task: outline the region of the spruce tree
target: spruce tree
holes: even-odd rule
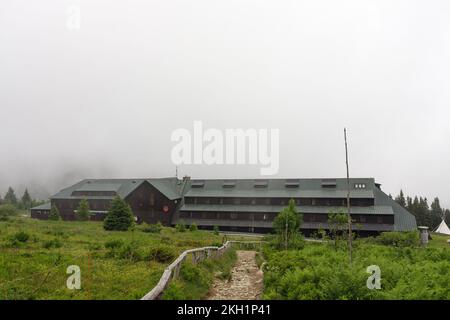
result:
[[[11,187],[9,187],[4,199],[4,202],[9,204],[16,205],[17,205],[17,198],[14,191]]]
[[[32,200],[30,195],[29,194],[27,189],[25,189],[25,191],[21,199],[21,202],[24,209],[28,209],[31,208]]]
[[[437,227],[439,225],[443,218],[444,214],[444,212],[440,205],[440,201],[438,197],[436,197],[433,201],[431,205],[431,213],[430,211],[431,217],[431,226],[433,229]]]
[[[400,194],[395,198],[395,201],[403,207],[405,208],[406,206],[406,202],[404,194],[402,190],[400,190]]]
[[[76,213],[77,219],[81,221],[86,221],[90,219],[90,214],[88,201],[86,199],[82,199],[79,203]]]
[[[53,221],[61,220],[61,217],[58,208],[54,205],[52,205],[51,208],[50,213],[48,217],[49,220],[55,220]]]
[[[411,197],[407,196],[407,201],[406,199],[407,203],[407,207],[406,207],[409,212],[412,212],[412,201],[413,201]]]
[[[450,210],[448,209],[446,209],[445,212],[445,221],[447,225],[450,225]]]
[[[134,222],[133,215],[132,211],[130,207],[124,200],[117,196],[113,199],[111,203],[111,207],[107,214],[106,219],[105,217],[103,226],[105,230],[126,231],[132,226]]]

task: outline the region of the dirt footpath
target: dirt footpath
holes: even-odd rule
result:
[[[225,280],[215,279],[211,290],[208,296],[207,300],[258,300],[262,294],[263,288],[263,273],[258,267],[255,260],[256,251],[237,251],[237,261],[231,272],[231,280]]]

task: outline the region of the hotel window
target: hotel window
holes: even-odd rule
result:
[[[238,214],[236,213],[231,213],[230,216],[231,219],[237,219],[238,218]]]
[[[364,183],[358,183],[354,185],[355,189],[366,189],[366,184]]]
[[[267,220],[267,214],[264,214],[263,216],[263,220]]]

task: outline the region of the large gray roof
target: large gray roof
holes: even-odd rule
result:
[[[339,178],[341,179],[272,179],[262,180],[247,179],[225,180],[219,179],[191,180],[189,190],[185,196],[188,197],[263,197],[310,198],[314,197],[321,198],[347,198],[347,179]],[[374,198],[375,182],[373,178],[356,178],[350,180],[351,194],[351,198]],[[266,187],[255,187],[255,184],[262,181],[266,183]],[[335,183],[336,187],[323,187],[322,184],[329,184],[330,181]],[[365,189],[356,189],[354,184],[365,184]],[[287,187],[286,184],[291,184],[298,181],[298,187]],[[193,184],[203,184],[203,187],[192,187]],[[224,187],[223,184],[234,184],[234,187]]]
[[[109,199],[113,196],[74,196],[71,194],[75,191],[115,191],[121,198],[125,198],[133,191],[143,183],[147,182],[152,185],[170,200],[178,199],[182,196],[178,193],[179,185],[179,180],[175,178],[154,178],[150,179],[85,179],[69,187],[62,190],[50,198],[53,199],[82,198],[102,198]]]

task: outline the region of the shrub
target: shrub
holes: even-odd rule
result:
[[[186,299],[183,286],[184,287],[182,282],[178,280],[172,280],[166,290],[165,289],[162,298],[165,300],[181,300]]]
[[[148,259],[158,261],[156,262],[165,263],[170,262],[175,259],[177,254],[173,248],[169,246],[163,245],[159,245],[150,248],[148,253],[147,256]]]
[[[54,205],[52,205],[51,208],[48,218],[50,220],[56,221],[61,220],[61,217],[58,208]]]
[[[213,230],[215,235],[219,235],[219,227],[216,225],[214,225]]]
[[[176,226],[177,233],[178,232],[184,232],[186,231],[186,227],[184,223],[178,223]]]
[[[126,243],[117,250],[117,257],[123,259],[127,259],[133,261],[139,261],[143,259],[143,256],[140,250],[139,251],[139,246],[136,242],[132,241],[133,242]]]
[[[47,249],[54,248],[60,248],[62,245],[61,241],[58,239],[54,239],[52,240],[48,240],[43,242],[43,248]]]
[[[119,197],[115,197],[111,204],[111,208],[106,217],[103,225],[104,229],[110,231],[126,231],[133,225],[134,221],[132,211],[130,207],[124,200]]]
[[[0,221],[6,221],[10,217],[18,214],[18,210],[17,209],[14,205],[10,204],[3,204],[5,205],[0,205]]]
[[[162,231],[163,227],[163,225],[159,222],[155,224],[145,225],[144,226],[142,230],[143,232],[150,233],[160,233]]]
[[[384,245],[391,245],[397,247],[413,247],[419,245],[419,236],[418,232],[384,232],[379,236],[376,239],[377,242]]]
[[[189,228],[189,231],[193,232],[198,230],[197,225],[194,223],[192,223]]]
[[[290,199],[287,207],[282,210],[275,218],[273,221],[273,227],[275,231],[278,235],[278,247],[291,247],[292,243],[295,239],[299,233],[299,229],[303,221],[303,216],[297,211],[295,201],[292,199]]]
[[[77,219],[81,221],[86,221],[90,219],[89,203],[88,202],[86,199],[82,199],[79,203],[76,213]]]
[[[106,249],[116,249],[121,247],[126,243],[123,240],[119,239],[116,239],[112,240],[106,241],[104,245]]]
[[[23,243],[27,242],[29,240],[30,236],[29,234],[23,231],[21,231],[16,233],[11,237],[12,242],[13,241],[15,241]]]

